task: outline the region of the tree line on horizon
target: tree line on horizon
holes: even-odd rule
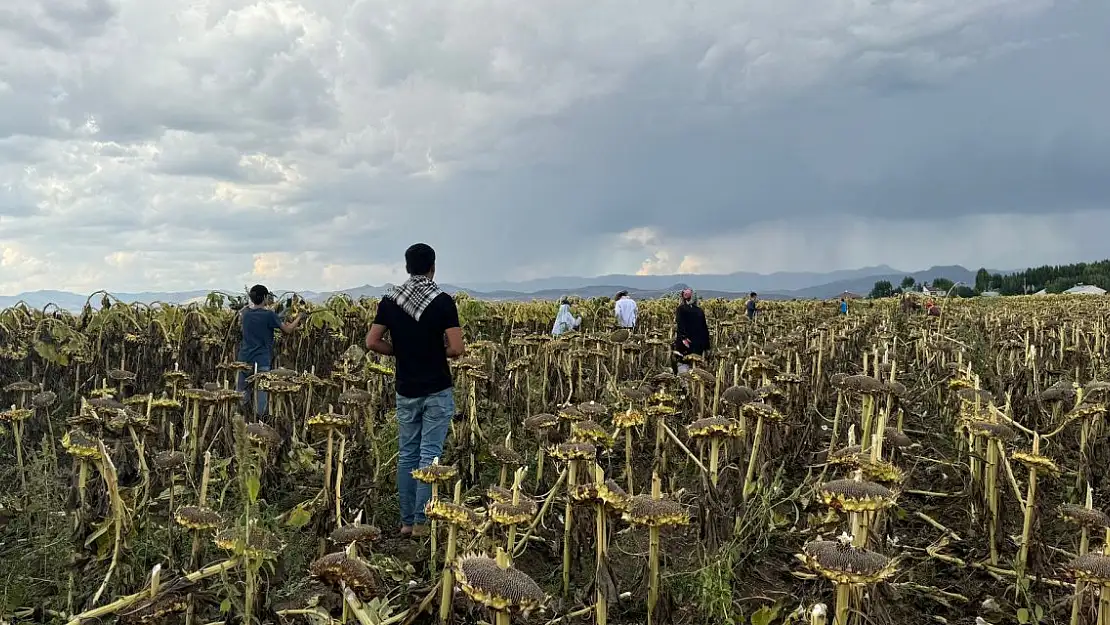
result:
[[[1048,293],[1061,293],[1079,284],[1092,285],[1110,291],[1110,259],[1087,263],[1086,262],[1063,265],[1045,265],[1010,274],[991,273],[983,267],[977,271],[974,285],[955,285],[952,280],[942,276],[935,277],[930,285],[935,289],[947,292],[951,290],[957,297],[974,297],[986,292],[996,292],[1002,295],[1018,295],[1035,293],[1043,289]],[[914,277],[906,276],[897,287],[888,280],[877,281],[868,296],[872,299],[899,295],[907,291],[920,290],[920,285]]]

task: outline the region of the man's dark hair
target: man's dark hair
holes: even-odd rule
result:
[[[269,290],[264,286],[260,284],[255,284],[249,291],[249,296],[250,300],[254,305],[259,306],[263,304],[269,294]]]
[[[753,291],[754,292],[750,292],[749,297],[751,297],[753,298],[757,296],[757,293]]]
[[[627,290],[621,290],[615,295],[615,299],[619,299],[629,294]]]
[[[411,275],[424,275],[429,273],[434,268],[436,257],[434,249],[425,243],[418,243],[409,247],[405,252],[406,268],[407,273]]]

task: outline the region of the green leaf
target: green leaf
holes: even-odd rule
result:
[[[232,605],[230,599],[224,599],[219,606],[220,612],[226,614],[231,610]]]
[[[751,615],[750,620],[751,625],[770,625],[777,616],[779,611],[777,607],[769,606],[764,606]]]
[[[261,487],[259,479],[257,476],[252,475],[247,477],[245,481],[248,497],[251,503],[255,503],[257,501]]]
[[[1016,617],[1019,624],[1024,625],[1031,623],[1031,619],[1030,614],[1028,609],[1024,608],[1017,609]]]
[[[312,513],[305,508],[303,504],[299,504],[291,511],[286,523],[287,526],[295,528],[301,528],[308,524],[312,519]]]
[[[97,527],[96,531],[89,535],[84,544],[85,548],[88,548],[105,535],[112,526],[111,520],[104,522]]]
[[[1044,611],[1043,607],[1039,605],[1034,605],[1034,614],[1035,618],[1038,623],[1042,621],[1044,617]]]

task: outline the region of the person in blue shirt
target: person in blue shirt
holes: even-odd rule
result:
[[[848,311],[848,305],[845,297],[841,297],[839,305],[839,311],[841,315],[846,315]]]
[[[249,305],[240,311],[240,318],[242,326],[242,337],[238,354],[238,361],[246,363],[259,372],[271,370],[275,332],[279,330],[287,334],[293,332],[301,325],[303,318],[299,317],[291,321],[284,321],[265,304],[273,297],[264,285],[254,285],[249,292]],[[268,396],[264,391],[258,391],[255,412],[256,416],[261,417],[267,414]],[[248,402],[250,397],[247,391],[247,372],[240,372],[237,381],[237,391],[244,393],[243,402],[245,406]]]
[[[757,293],[752,291],[746,304],[746,313],[749,320],[754,320],[756,315],[759,311],[757,304]]]

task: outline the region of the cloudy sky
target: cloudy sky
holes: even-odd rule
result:
[[[0,8],[0,294],[35,289],[162,290],[238,286],[258,280],[283,288],[326,289],[398,280],[404,247],[421,239],[438,248],[441,279],[453,283],[572,274],[820,270],[886,263],[910,270],[948,263],[1005,268],[1104,257],[1110,222],[1110,3],[1105,0],[229,0],[24,0]]]

